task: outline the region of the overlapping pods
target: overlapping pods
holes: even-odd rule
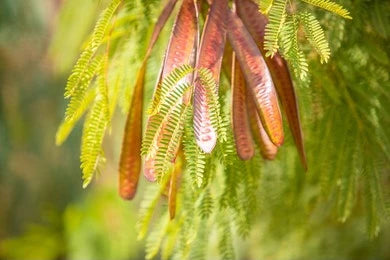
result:
[[[143,95],[144,81],[146,70],[146,62],[150,54],[152,49],[156,42],[161,31],[169,17],[177,1],[178,0],[168,0],[154,28],[144,60],[138,73],[136,82],[127,118],[123,140],[119,168],[119,193],[122,198],[127,199],[132,199],[136,193],[141,167],[142,160],[140,155],[142,131]]]
[[[218,86],[226,36],[226,19],[228,7],[227,0],[213,0],[209,12],[207,16],[203,30],[196,68],[198,69],[205,68],[210,70],[217,85]],[[217,133],[211,123],[210,116],[210,112],[207,98],[206,89],[199,78],[195,78],[194,107],[194,130],[197,144],[204,152],[209,153],[214,149],[217,139]]]
[[[234,12],[230,11],[228,13],[228,34],[229,40],[234,50],[247,83],[249,91],[253,98],[262,123],[272,143],[279,147],[283,143],[284,137],[282,119],[279,107],[277,96],[270,73],[262,55],[259,50],[256,44],[238,16]]]
[[[301,161],[305,169],[307,169],[306,157],[304,147],[303,139],[296,95],[286,61],[281,57],[279,53],[276,53],[273,57],[264,58],[271,73],[273,81],[283,108],[287,117],[287,120],[299,153]],[[268,22],[268,19],[258,11],[259,9],[256,3],[251,0],[235,0],[237,12],[242,21],[257,44],[261,52],[265,55],[265,51],[263,46],[264,40],[265,27]]]
[[[167,77],[174,69],[183,65],[188,64],[194,67],[195,63],[195,59],[198,42],[198,27],[197,8],[194,0],[184,0],[181,7],[174,25],[170,40],[162,67],[160,76],[155,89],[153,100],[160,100],[161,80]],[[153,139],[153,146],[150,152],[146,156],[144,168],[144,176],[150,181],[156,181],[156,175],[155,165],[156,157],[156,152],[164,135],[168,120],[160,125],[159,129]],[[177,83],[179,84],[186,83],[191,84],[193,79],[192,73],[191,73]],[[148,120],[147,128],[151,127],[156,117],[155,115],[151,115]],[[184,103],[188,103],[190,101],[187,93]]]

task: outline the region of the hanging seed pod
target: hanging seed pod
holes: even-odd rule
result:
[[[272,142],[277,146],[279,146],[283,143],[284,137],[282,119],[280,111],[276,92],[269,72],[266,64],[259,50],[254,41],[238,16],[234,13],[230,11],[228,13],[228,37],[239,61],[249,89],[255,98],[255,103],[265,129]]]
[[[132,199],[135,195],[141,169],[141,161],[142,161],[140,153],[141,148],[142,128],[143,89],[146,69],[146,62],[144,64],[138,73],[137,79],[126,123],[125,130],[122,146],[119,169],[119,192],[121,197],[125,199]]]
[[[247,110],[247,102],[245,80],[238,62],[234,54],[233,53],[232,70],[232,118],[234,137],[238,156],[243,160],[248,160],[252,158],[255,150],[252,136],[250,128],[248,115]]]
[[[119,190],[120,196],[124,199],[132,199],[135,195],[141,169],[141,163],[142,161],[140,153],[141,148],[142,128],[143,98],[143,92],[146,69],[146,63],[156,42],[174,7],[177,1],[178,0],[169,0],[165,6],[156,23],[143,61],[140,70],[138,71],[137,78],[127,118],[123,140],[119,168]]]
[[[262,124],[261,120],[257,112],[256,105],[255,105],[253,97],[247,89],[246,95],[247,94],[246,100],[247,110],[254,139],[258,146],[261,154],[263,158],[268,160],[272,160],[277,156],[278,147],[272,143]]]
[[[179,67],[185,64],[195,65],[195,60],[198,41],[198,26],[197,7],[194,0],[184,0],[181,7],[173,28],[170,41],[166,52],[164,61],[156,87],[154,97],[154,101],[158,100],[161,89],[161,80],[168,76],[176,67]],[[156,150],[160,143],[165,132],[166,122],[163,122],[155,142],[153,151],[146,157],[144,168],[144,176],[150,181],[155,181],[156,179],[155,162]],[[191,73],[178,82],[178,84],[187,83],[191,84],[193,79],[193,74]],[[190,103],[191,93],[188,91],[183,98],[183,102],[187,104]],[[147,129],[150,127],[153,122],[153,114],[148,120]]]
[[[217,85],[219,84],[219,78],[221,69],[221,65],[225,42],[226,36],[226,16],[228,8],[227,4],[227,0],[214,0],[211,5],[209,13],[206,19],[202,35],[198,57],[197,65],[197,69],[205,68],[210,70]],[[211,125],[210,114],[205,86],[203,86],[201,81],[195,77],[194,110],[194,130],[197,143],[200,148],[206,153],[210,153],[215,147],[217,138],[216,129]]]
[[[279,53],[275,53],[273,58],[270,57],[264,58],[271,73],[274,84],[277,91],[289,125],[303,165],[305,169],[307,169],[307,165],[303,139],[296,95],[286,61],[281,57]],[[237,12],[248,30],[259,47],[264,56],[266,52],[263,47],[264,41],[265,26],[268,22],[268,19],[258,11],[258,5],[251,0],[236,0]]]

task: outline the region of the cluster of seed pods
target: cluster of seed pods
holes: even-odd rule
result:
[[[204,153],[211,153],[217,143],[217,131],[211,123],[207,89],[199,79],[198,72],[201,68],[207,68],[218,86],[222,66],[226,70],[232,86],[232,124],[237,153],[242,160],[250,160],[254,155],[257,144],[264,159],[273,160],[284,140],[283,123],[279,103],[283,108],[303,165],[306,170],[306,160],[295,92],[286,61],[277,53],[271,57],[265,57],[264,45],[264,32],[268,19],[259,12],[258,5],[251,0],[234,0],[233,10],[228,7],[228,0],[209,0],[209,8],[200,37],[199,19],[200,0],[182,0],[174,25],[154,94],[154,100],[160,99],[161,81],[175,69],[183,65],[190,65],[195,68],[193,73],[189,74],[179,82],[194,86],[191,90],[187,91],[180,102],[185,105],[193,105],[193,125],[197,144]],[[144,61],[138,74],[126,125],[119,170],[120,174],[120,195],[126,199],[132,199],[135,194],[143,160],[140,153],[142,130],[142,105],[144,79],[146,71],[146,62],[157,39],[178,0],[168,0],[156,24]],[[167,126],[165,121],[159,128],[157,137],[153,141],[153,146],[145,158],[143,169],[145,177],[150,181],[156,181],[155,165],[156,153]],[[171,171],[171,179],[168,183],[169,209],[172,218],[175,214],[175,201],[177,185],[180,169],[175,165],[181,165],[180,157]],[[152,125],[156,116],[152,113],[147,120],[147,126]],[[180,149],[179,146],[174,149],[174,164]]]

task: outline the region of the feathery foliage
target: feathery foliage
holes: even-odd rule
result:
[[[264,47],[267,51],[267,55],[272,57],[279,47],[278,43],[279,39],[279,36],[286,18],[286,10],[287,0],[275,0],[270,10],[269,15],[269,22],[266,27],[265,32],[265,40]]]
[[[305,174],[299,163],[289,135],[274,162],[262,160],[258,150],[252,159],[244,162],[237,155],[231,126],[229,75],[221,74],[219,90],[210,71],[204,68],[195,70],[190,64],[178,67],[160,82],[149,107],[150,119],[145,130],[141,152],[145,158],[154,157],[159,183],[148,184],[140,208],[140,219],[137,224],[139,240],[146,237],[146,255],[149,260],[160,253],[162,259],[204,259],[218,249],[223,259],[240,259],[263,258],[288,259],[295,255],[300,259],[313,259],[311,254],[322,249],[306,246],[326,243],[330,241],[348,241],[341,231],[336,239],[329,235],[329,229],[347,228],[362,237],[377,237],[383,225],[389,199],[383,191],[388,185],[385,179],[390,166],[389,135],[389,87],[390,53],[386,45],[390,32],[386,22],[386,10],[363,0],[354,1],[346,0],[344,5],[351,6],[355,24],[343,21],[341,17],[350,18],[350,13],[338,4],[327,0],[260,1],[260,11],[268,14],[269,22],[266,28],[264,45],[269,57],[278,51],[287,60],[294,77],[304,130],[309,172]],[[115,97],[124,96],[118,103],[125,108],[131,95],[134,73],[142,63],[151,17],[159,6],[145,1],[127,1],[125,7],[120,9],[111,37],[107,28],[98,46],[111,42],[113,47],[108,56],[108,63],[97,49],[77,63],[73,74],[85,73],[77,87],[69,87],[67,93],[71,98],[69,106],[69,119],[65,118],[58,140],[64,140],[75,122],[89,109],[84,129],[82,147],[82,162],[85,184],[90,181],[102,157],[101,144],[115,106]],[[194,136],[192,99],[187,105],[182,98],[193,93],[193,84],[181,82],[192,72],[205,88],[212,126],[218,131],[218,142],[214,151],[209,154],[203,153],[197,145]],[[177,196],[175,218],[169,221],[164,195],[168,185],[171,170],[177,155],[182,148],[185,159]],[[145,92],[149,96],[153,89],[162,55],[152,55],[149,60]],[[263,247],[261,252],[236,250],[236,239],[249,238]],[[166,39],[157,41],[155,52],[159,54],[165,49]],[[345,242],[329,247],[336,256],[345,247]],[[366,234],[359,233],[363,229],[350,226],[359,225],[366,221]],[[276,250],[282,243],[291,245],[286,251]],[[322,64],[315,60],[316,52],[319,56]],[[320,15],[320,8],[330,12]],[[102,66],[108,68],[108,73],[103,73]],[[216,238],[218,244],[207,243]],[[78,63],[85,65],[86,73]],[[129,31],[128,36],[120,30]]]
[[[348,10],[347,10],[340,5],[336,3],[329,0],[300,0],[302,1],[315,6],[319,7],[328,11],[339,15],[347,19],[352,19]]]

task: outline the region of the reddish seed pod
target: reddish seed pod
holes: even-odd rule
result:
[[[234,137],[238,156],[243,160],[247,160],[251,159],[254,155],[255,150],[252,136],[250,128],[246,102],[248,102],[246,95],[246,91],[245,80],[238,62],[233,53],[232,72],[232,118]]]
[[[168,1],[158,19],[155,26],[145,55],[144,60],[138,73],[133,95],[127,118],[122,146],[119,168],[119,192],[121,197],[125,199],[132,199],[135,195],[141,169],[141,161],[142,161],[140,153],[141,146],[142,130],[143,96],[143,92],[146,69],[146,62],[149,57],[154,46],[162,30],[174,8],[177,0],[168,0]]]
[[[234,13],[230,11],[228,13],[228,34],[229,40],[236,54],[249,88],[255,98],[255,103],[264,127],[271,140],[276,146],[280,146],[283,142],[284,138],[282,117],[280,111],[276,92],[272,80],[271,76],[263,57],[254,41],[238,16]]]
[[[197,69],[206,68],[210,70],[218,86],[222,60],[226,36],[226,18],[228,7],[227,0],[214,0],[211,5],[209,13],[206,19],[202,35],[197,62]],[[209,153],[213,150],[216,144],[217,137],[216,130],[212,125],[210,119],[210,113],[207,100],[206,89],[198,78],[195,82],[194,105],[194,129],[196,140],[198,145],[204,152]]]
[[[247,100],[246,104],[249,117],[250,121],[250,125],[252,130],[253,136],[260,150],[260,152],[263,158],[268,160],[272,160],[277,156],[278,147],[272,143],[262,124],[262,123],[256,109],[256,105],[254,103],[253,97],[249,91],[247,91]]]
[[[273,58],[264,58],[270,71],[283,108],[285,112],[291,131],[299,153],[301,161],[305,169],[307,169],[307,165],[300,120],[296,95],[291,77],[286,61],[281,57],[279,53],[276,53]],[[237,12],[248,30],[259,47],[264,56],[266,52],[263,47],[264,39],[265,27],[268,22],[268,19],[258,11],[258,5],[251,0],[236,0]]]
[[[194,66],[198,41],[198,25],[197,8],[194,0],[184,0],[181,7],[178,15],[176,19],[166,53],[165,58],[156,87],[154,96],[158,95],[161,80],[167,76],[176,68],[186,64],[190,64]],[[154,145],[155,149],[148,155],[144,165],[144,176],[150,181],[156,181],[155,162],[156,150],[159,145],[166,130],[165,128],[166,122],[164,122],[160,130]],[[191,83],[194,75],[190,74],[184,78],[177,84],[188,82],[186,83]],[[190,92],[183,97],[183,103],[189,103],[191,96]],[[152,116],[148,119],[147,128],[149,128],[154,116]]]
[[[143,88],[146,70],[146,63],[144,63],[137,76],[137,81],[135,86],[131,104],[129,109],[122,146],[119,169],[119,190],[120,196],[124,199],[132,199],[135,195],[141,169],[141,161],[142,161],[140,153],[141,148],[143,101]]]

